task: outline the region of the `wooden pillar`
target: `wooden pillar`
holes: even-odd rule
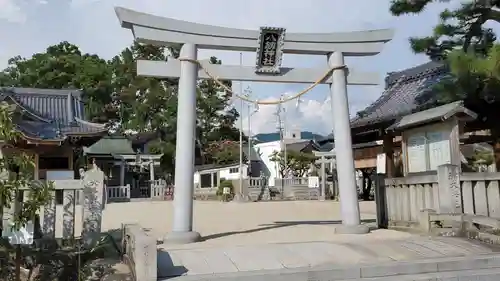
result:
[[[383,142],[383,151],[385,155],[386,165],[385,169],[386,171],[386,176],[387,178],[391,178],[396,176],[396,173],[394,157],[394,145],[393,140],[394,136],[391,132],[387,132],[384,130],[382,130]]]
[[[388,224],[389,222],[388,218],[387,199],[386,191],[385,178],[391,178],[396,176],[396,173],[394,157],[394,135],[390,132],[386,132],[385,130],[381,130],[381,133],[383,141],[383,152],[385,155],[385,174],[377,174],[377,180],[375,190],[376,213],[377,215],[377,224],[379,228],[388,228]]]
[[[39,155],[40,154],[36,153],[34,155],[34,165],[35,163],[34,172],[34,180],[39,180]]]
[[[151,158],[150,162],[151,161],[149,165],[150,165],[149,170],[150,168],[150,181],[152,185],[155,179],[154,163],[154,162]]]
[[[73,161],[74,159],[73,154],[74,154],[72,150],[69,150],[68,157],[68,166],[70,170],[73,170],[74,166],[73,168],[74,164]]]
[[[125,165],[124,160],[121,160],[120,165],[120,186],[125,186]]]

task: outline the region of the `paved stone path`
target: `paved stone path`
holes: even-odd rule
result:
[[[243,203],[228,203],[205,201],[195,201],[194,208],[194,229],[208,239],[204,244],[245,245],[251,243],[271,243],[321,241],[336,239],[331,226],[339,223],[341,218],[340,213],[340,203],[330,201],[298,201]],[[173,215],[172,201],[157,201],[155,202],[144,202],[112,203],[107,205],[103,213],[103,230],[121,229],[121,223],[137,223],[146,229],[150,229],[155,237],[162,239],[171,228]],[[360,208],[363,219],[374,221],[375,217],[375,202],[360,202]],[[310,232],[314,228],[314,233]]]
[[[472,256],[495,253],[494,248],[457,238],[435,237],[436,238],[415,236],[408,239],[400,240],[375,240],[369,237],[359,238],[355,240],[338,242],[319,242],[268,244],[243,246],[231,246],[182,249],[159,249],[158,254],[159,277],[163,278],[182,275],[200,275],[254,271],[288,269],[323,266],[343,266],[401,261],[414,261],[432,258],[438,258],[468,256]]]
[[[335,226],[340,223],[340,204],[336,202],[302,201],[280,202],[230,203],[195,201],[194,208],[194,229],[206,239],[202,242],[185,245],[158,245],[158,266],[160,279],[213,280],[221,277],[213,275],[258,274],[268,271],[284,271],[298,270],[303,278],[286,280],[340,280],[331,278],[332,273],[324,278],[311,277],[309,270],[319,267],[333,268],[337,266],[346,267],[368,264],[401,261],[427,261],[432,258],[467,257],[496,253],[495,248],[462,239],[441,237],[428,237],[392,230],[375,230],[365,235],[335,235]],[[135,202],[126,204],[118,203],[107,205],[103,215],[103,230],[119,229],[122,223],[138,223],[160,240],[171,229],[172,215],[172,202]],[[375,216],[375,204],[371,202],[360,202],[361,217],[367,224],[373,224]],[[487,268],[483,270],[500,271],[500,261],[497,268]],[[244,280],[263,280],[261,275],[254,278]],[[436,267],[436,263],[431,261],[430,266]],[[434,280],[424,276],[422,280]],[[496,280],[500,280],[500,275],[495,275]],[[416,268],[409,268],[413,273]],[[359,273],[361,269],[353,269]],[[340,273],[335,276],[344,276]]]

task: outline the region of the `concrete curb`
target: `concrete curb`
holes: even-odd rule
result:
[[[495,280],[500,280],[500,254],[490,254],[470,257],[452,257],[409,261],[405,261],[371,264],[362,264],[354,266],[326,265],[316,267],[296,268],[292,269],[272,270],[252,271],[229,273],[172,277],[168,278],[168,280],[180,280],[184,281],[207,280],[227,280],[250,281],[272,280],[275,281],[304,281],[308,280],[323,281],[362,279],[365,280],[377,280],[384,278],[383,280],[427,280],[430,278],[442,277],[475,276],[480,276],[484,273],[485,278],[491,278],[495,275]],[[166,279],[159,278],[159,280],[167,280]]]

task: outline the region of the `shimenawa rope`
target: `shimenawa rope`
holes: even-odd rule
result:
[[[280,104],[299,98],[307,93],[323,81],[335,70],[342,69],[346,68],[346,65],[342,65],[333,67],[326,71],[324,75],[323,75],[311,85],[303,90],[289,97],[277,100],[265,101],[253,100],[241,95],[234,93],[232,90],[219,80],[219,78],[214,76],[210,73],[207,70],[201,63],[200,61],[192,59],[186,58],[179,58],[178,61],[187,61],[198,65],[205,73],[208,77],[214,81],[226,91],[230,93],[234,96],[244,101],[255,104],[260,105],[275,105]]]

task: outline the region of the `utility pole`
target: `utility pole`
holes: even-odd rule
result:
[[[247,115],[248,121],[247,119],[248,129],[248,142],[247,140],[248,150],[247,157],[248,169],[249,173],[251,170],[251,152],[252,148],[251,131],[251,119],[252,115],[256,113],[258,109],[257,108],[253,111],[251,111],[251,106],[249,103],[247,106]],[[244,92],[243,96],[247,98],[249,98],[252,92],[251,88],[247,87]]]
[[[248,146],[248,152],[247,156],[248,168],[248,177],[250,177],[251,173],[251,161],[252,161],[251,157],[252,153],[251,154],[252,147],[251,122],[251,115],[253,115],[253,113],[250,113],[250,105],[248,105],[248,142],[247,140]]]
[[[281,150],[283,153],[284,164],[286,165],[287,163],[287,151],[285,138],[286,132],[286,108],[284,108],[282,103],[281,103],[277,105],[277,110],[275,114],[277,117],[278,125],[278,129],[280,136],[280,144]],[[279,100],[283,101],[284,99],[284,95],[281,95]],[[283,113],[283,117],[282,118],[281,113]],[[287,176],[286,174],[285,177]]]
[[[277,109],[275,113],[275,115],[277,118],[277,128],[279,133],[280,139],[280,150],[281,148],[280,154],[286,151],[286,145],[284,142],[284,138],[283,125],[281,115],[282,109],[283,111],[282,103],[281,103],[277,105]],[[281,179],[281,184],[280,189],[281,187],[280,194],[283,199],[284,197],[284,188],[285,184],[284,182],[286,175],[281,175],[281,173],[280,172],[280,176],[284,176]],[[278,168],[280,171],[281,169],[285,169],[286,165],[286,157],[284,157],[283,162],[283,163],[285,167],[281,167],[280,168],[281,164],[280,162]],[[280,100],[284,99],[281,95]],[[283,154],[282,157],[284,156]]]
[[[243,130],[242,132],[243,126],[243,121],[242,117],[243,107],[243,101],[244,100],[240,99],[240,122],[239,143],[239,193],[243,196],[244,196],[243,191]],[[242,82],[241,80],[239,83],[239,93],[237,94],[241,95],[243,91],[243,87]],[[242,54],[240,51],[239,63],[241,68],[243,64]]]
[[[283,115],[283,136],[284,147],[283,151],[284,155],[284,161],[285,165],[288,165],[287,146],[286,142],[287,130],[286,113],[286,108],[284,107],[282,107]],[[282,100],[284,100],[284,96],[282,94],[281,99]],[[286,175],[286,178],[288,178],[288,172]]]

